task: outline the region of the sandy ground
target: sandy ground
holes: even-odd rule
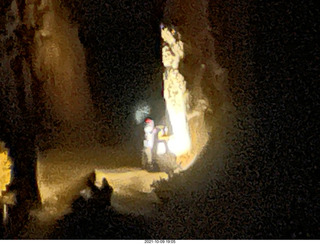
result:
[[[163,172],[148,172],[139,168],[140,164],[140,160],[138,156],[131,153],[120,148],[115,149],[113,148],[96,147],[89,149],[81,149],[64,151],[62,150],[51,150],[39,155],[38,168],[38,182],[42,203],[42,208],[32,211],[32,215],[38,221],[29,223],[22,231],[19,235],[24,239],[42,239],[47,237],[50,233],[54,231],[56,221],[63,218],[63,216],[72,212],[71,203],[80,196],[80,191],[85,188],[88,175],[95,171],[96,174],[96,185],[100,187],[103,177],[107,179],[109,184],[113,189],[113,193],[111,199],[111,206],[118,212],[123,214],[144,215],[150,215],[154,212],[155,204],[159,202],[159,199],[153,190],[153,183],[162,179],[168,179],[168,175]]]
[[[73,200],[79,197],[79,192],[85,188],[85,183],[88,175],[95,171],[96,173],[96,182],[98,186],[104,177],[113,189],[111,204],[120,212],[139,214],[146,214],[151,212],[152,201],[157,203],[158,199],[154,193],[152,186],[154,182],[163,179],[168,179],[168,175],[163,172],[155,172],[151,173],[139,168],[140,164],[140,160],[137,155],[133,155],[120,149],[97,147],[92,149],[68,151],[53,150],[49,151],[44,155],[39,155],[38,172],[38,181],[43,207],[41,211],[37,211],[36,214],[41,221],[50,221],[61,217],[65,214],[71,211],[70,206]]]

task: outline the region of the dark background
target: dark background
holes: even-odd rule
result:
[[[312,1],[303,2],[295,1],[274,1],[270,2],[260,1],[235,1],[229,2],[211,1],[213,27],[217,30],[222,30],[221,34],[215,34],[219,47],[217,51],[221,64],[229,69],[231,86],[235,106],[245,112],[251,112],[255,122],[249,123],[244,119],[236,124],[246,139],[238,143],[241,148],[234,159],[234,166],[226,172],[227,177],[220,184],[220,191],[214,193],[212,199],[212,207],[219,206],[212,214],[217,222],[212,229],[213,236],[221,238],[266,238],[270,239],[319,238],[319,180],[317,176],[319,171],[319,155],[316,148],[319,131],[316,117],[319,110],[319,95],[317,83],[319,79],[319,10]],[[210,193],[214,192],[212,185]],[[228,215],[226,222],[224,216]]]
[[[151,116],[158,121],[164,114],[164,101],[162,97],[162,74],[160,22],[162,15],[163,3],[157,0],[149,1],[76,1],[65,2],[67,8],[71,9],[71,18],[79,27],[79,37],[86,51],[87,71],[93,101],[98,112],[99,119],[103,118],[106,129],[102,130],[101,143],[104,138],[110,138],[110,134],[117,138],[116,143],[122,140],[126,141],[130,137],[131,131],[137,129],[132,127],[136,106],[145,101],[151,108]]]

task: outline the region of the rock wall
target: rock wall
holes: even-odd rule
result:
[[[0,198],[2,194],[2,191],[6,191],[6,184],[7,186],[10,182],[11,176],[11,171],[12,161],[8,154],[9,154],[9,151],[5,146],[3,142],[0,142]]]
[[[86,66],[84,50],[78,36],[78,31],[76,26],[70,24],[67,11],[59,6],[59,1],[50,0],[42,1],[38,5],[32,2],[26,6],[25,13],[27,25],[37,24],[34,39],[33,67],[37,77],[43,84],[45,107],[49,118],[57,122],[60,126],[61,131],[57,140],[61,142],[66,140],[73,141],[79,141],[83,137],[88,137],[91,129],[87,126],[89,125],[93,116],[93,109],[89,87],[86,75]],[[53,130],[57,129],[53,124]],[[34,17],[36,21],[31,21]]]
[[[183,44],[180,39],[180,35],[174,28],[170,28],[163,26],[161,31],[162,33],[163,44],[162,53],[163,65],[166,67],[163,75],[164,98],[166,103],[166,108],[171,126],[172,130],[172,135],[168,143],[169,148],[175,155],[179,156],[189,151],[191,147],[191,143],[189,129],[187,121],[187,102],[185,98],[186,90],[186,81],[179,71],[179,65],[180,61],[184,56]]]
[[[173,29],[179,33],[179,38],[183,46],[183,58],[181,55],[181,62],[175,65],[179,71],[179,76],[184,81],[183,88],[184,101],[186,105],[187,121],[191,138],[191,150],[186,154],[177,159],[183,169],[188,168],[194,162],[196,155],[200,153],[210,137],[209,134],[216,129],[223,119],[224,124],[232,126],[231,122],[228,117],[223,117],[223,111],[232,111],[231,98],[228,90],[227,77],[227,71],[220,66],[216,60],[214,46],[214,41],[208,15],[209,10],[208,1],[167,0],[165,7],[163,21],[163,25]],[[164,65],[167,61],[167,55],[163,55],[163,59]],[[179,81],[178,76],[171,80]]]
[[[19,126],[21,126],[22,121],[21,116],[20,103],[18,93],[20,83],[16,82],[15,78],[15,60],[17,60],[19,56],[19,51],[18,38],[15,32],[20,22],[17,4],[16,1],[3,1],[1,6],[0,39],[0,114],[1,112],[0,121],[0,139],[8,141],[10,133]]]
[[[32,7],[30,6],[30,11],[36,8],[37,10],[38,23],[39,27],[35,33],[34,44],[35,42],[34,50],[35,52],[33,61],[35,70],[39,79],[44,82],[44,89],[47,97],[51,104],[53,110],[52,113],[61,120],[75,121],[83,118],[88,111],[91,103],[90,98],[89,88],[86,82],[86,69],[84,51],[78,37],[77,27],[69,25],[66,13],[59,9],[57,1],[42,1],[40,5]]]

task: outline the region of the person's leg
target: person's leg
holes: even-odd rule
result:
[[[148,164],[150,164],[151,166],[152,162],[152,151],[150,147],[147,147],[145,150],[147,156],[147,160]]]

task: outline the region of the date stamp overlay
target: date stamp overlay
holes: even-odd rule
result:
[[[170,243],[175,244],[176,242],[176,240],[144,240],[144,243],[149,244],[172,244]]]

